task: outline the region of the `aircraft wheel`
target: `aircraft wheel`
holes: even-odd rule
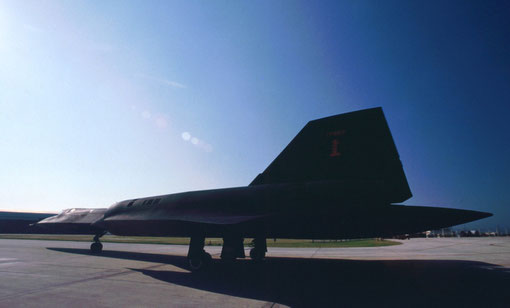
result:
[[[204,252],[200,257],[196,257],[188,258],[188,262],[190,270],[194,272],[203,270],[209,266],[212,261],[212,256],[208,253]]]
[[[103,246],[100,242],[96,242],[92,243],[90,247],[90,251],[95,254],[101,253]]]
[[[259,249],[253,248],[250,251],[250,258],[254,261],[262,261],[265,257],[265,252]]]

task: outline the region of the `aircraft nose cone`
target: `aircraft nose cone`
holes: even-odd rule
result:
[[[30,225],[32,227],[39,230],[44,229],[45,229],[49,226],[48,225],[55,221],[57,215],[53,216],[51,216],[41,220],[37,222]]]

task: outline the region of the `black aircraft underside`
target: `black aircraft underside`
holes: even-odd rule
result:
[[[122,218],[108,221],[106,229],[113,234],[124,236],[147,236],[188,237],[199,230],[209,237],[221,237],[227,232],[236,232],[242,234],[242,238],[254,238],[262,234],[267,238],[298,239],[346,239],[384,237],[390,237],[403,234],[411,234],[429,230],[444,228],[491,216],[491,214],[482,212],[431,207],[388,205],[387,208],[375,209],[368,218],[366,212],[353,210],[349,212],[341,212],[295,213],[270,215],[235,224],[220,224],[191,222],[182,220],[160,219],[149,220]]]
[[[190,268],[195,271],[210,263],[211,256],[203,250],[205,237],[222,237],[224,242],[221,258],[227,260],[244,257],[243,238],[254,238],[254,247],[250,252],[250,257],[255,260],[263,259],[267,250],[266,238],[327,239],[341,239],[383,237],[421,232],[465,223],[493,215],[483,212],[433,207],[396,205],[412,196],[395,146],[381,108],[374,108],[310,121],[282,152],[249,186],[180,193],[121,201],[105,209],[69,209],[56,216],[46,219],[36,224],[54,232],[95,234],[91,250],[97,253],[103,248],[98,238],[107,232],[117,235],[136,236],[174,236],[191,238],[188,256]]]

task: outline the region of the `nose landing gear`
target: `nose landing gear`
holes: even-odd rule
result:
[[[102,252],[103,244],[99,242],[95,242],[91,244],[90,249],[91,253],[96,254],[98,254]]]
[[[102,233],[99,233],[95,235],[93,239],[94,243],[91,244],[90,249],[91,253],[96,254],[98,254],[102,252],[103,245],[102,244],[99,239],[103,236],[106,232]]]

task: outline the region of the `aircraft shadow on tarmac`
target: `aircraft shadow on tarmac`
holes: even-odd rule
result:
[[[278,303],[293,306],[348,306],[435,307],[439,306],[458,307],[508,307],[510,296],[508,289],[510,282],[510,275],[508,269],[481,262],[450,260],[377,260],[373,261],[355,260],[285,258],[269,257],[262,263],[257,264],[247,260],[239,260],[233,263],[224,263],[216,259],[207,271],[195,273],[166,270],[130,269],[164,282],[217,293]],[[185,257],[159,254],[117,251],[104,251],[99,257],[125,259],[161,263],[186,268],[187,261]],[[59,252],[91,255],[87,249],[58,248],[47,248]]]

